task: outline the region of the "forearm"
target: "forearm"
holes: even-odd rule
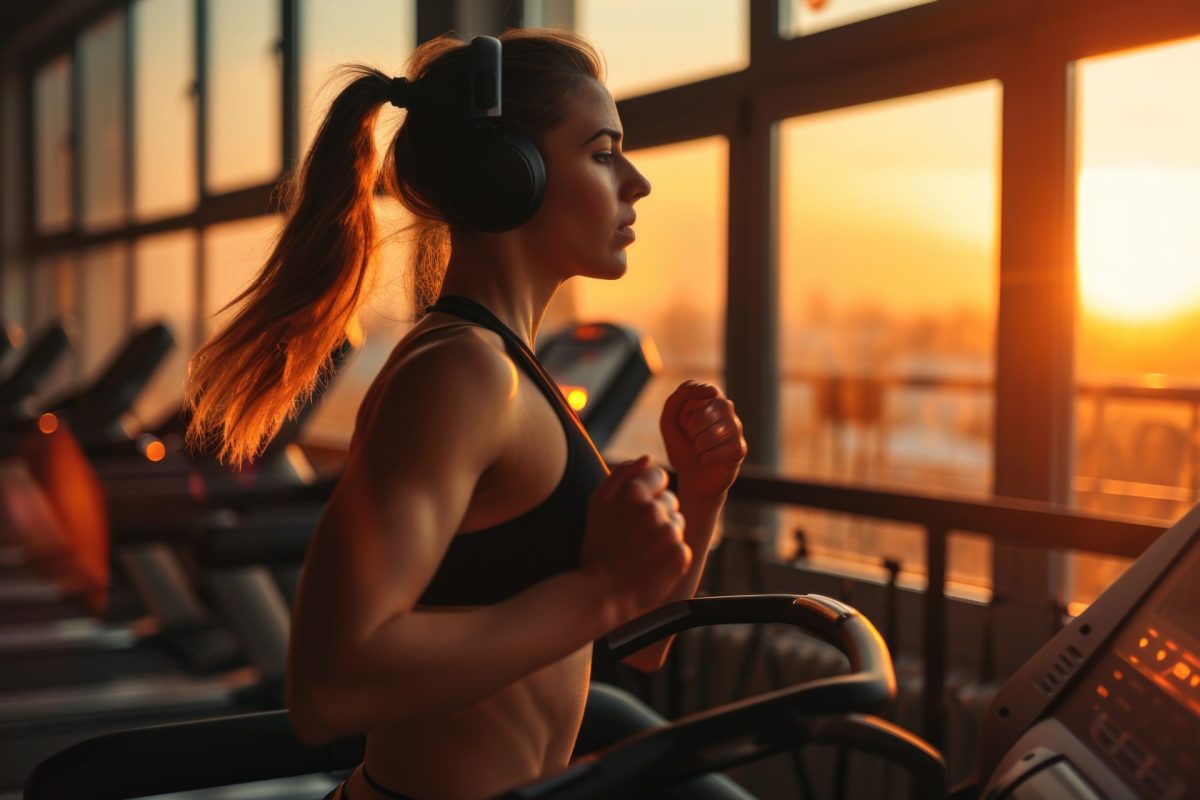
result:
[[[529,674],[566,657],[603,635],[615,624],[599,586],[589,574],[577,569],[548,579],[499,604],[460,611],[414,611],[391,618],[362,644],[336,656],[337,668],[331,676],[311,684],[311,691],[320,696],[288,705],[315,708],[311,739],[323,739],[420,718],[444,717],[475,704]]]
[[[675,588],[661,605],[694,597],[703,575],[708,553],[727,498],[723,495],[716,498],[690,495],[682,488],[679,494],[680,510],[686,520],[684,537],[692,552],[692,561],[688,570]],[[660,669],[674,640],[671,636],[626,658],[623,662],[645,672],[651,672]]]

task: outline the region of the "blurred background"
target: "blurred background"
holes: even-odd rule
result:
[[[974,500],[1000,496],[1168,523],[1196,503],[1200,486],[1200,9],[1190,0],[449,0],[45,0],[0,8],[0,318],[28,332],[61,315],[76,321],[78,344],[44,388],[48,395],[89,378],[130,331],[152,319],[168,322],[178,346],[132,409],[131,426],[154,427],[179,404],[187,357],[220,323],[220,310],[253,278],[281,225],[275,184],[301,157],[338,85],[336,65],[357,60],[399,75],[415,43],[452,29],[466,36],[517,26],[565,26],[601,49],[626,134],[625,149],[655,189],[638,207],[638,234],[624,279],[610,283],[574,279],[557,298],[546,328],[569,321],[611,320],[635,326],[656,341],[664,365],[607,448],[610,457],[662,452],[657,423],[662,400],[684,377],[716,381],[736,400],[755,463],[788,478]],[[990,537],[951,531],[946,564],[948,598],[975,607],[1003,594],[1012,615],[997,622],[999,675],[1019,663],[1047,634],[1028,617],[1029,607],[1077,615],[1129,562],[1112,556],[995,545]],[[786,565],[804,545],[805,569],[868,585],[884,580],[884,559],[898,563],[900,586],[920,592],[928,555],[920,527],[793,507],[753,518],[762,558]],[[317,459],[335,460],[348,443],[361,394],[410,322],[403,209],[381,195],[380,279],[368,306],[366,340],[306,426],[300,443]],[[404,113],[388,107],[378,123],[382,146]]]

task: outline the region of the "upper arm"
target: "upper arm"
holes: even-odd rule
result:
[[[408,357],[394,370],[356,436],[357,444],[324,515],[310,552],[296,612],[296,638],[349,647],[366,639],[387,620],[412,608],[430,581],[465,514],[479,478],[498,457],[509,431],[516,376],[511,360],[475,336],[456,336]]]

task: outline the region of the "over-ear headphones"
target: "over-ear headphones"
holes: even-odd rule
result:
[[[468,57],[469,106],[467,122],[469,126],[464,149],[451,170],[448,198],[451,212],[461,224],[486,232],[503,232],[517,227],[530,219],[538,209],[545,194],[546,174],[544,161],[535,143],[526,135],[504,125],[502,115],[502,46],[498,38],[479,36],[470,41]]]

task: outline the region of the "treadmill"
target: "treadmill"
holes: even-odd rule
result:
[[[193,560],[213,574],[209,586],[229,620],[240,627],[238,639],[269,682],[277,684],[282,672],[282,654],[286,647],[286,604],[279,598],[278,587],[287,599],[292,589],[287,580],[272,580],[267,568],[297,572],[324,505],[322,501],[298,506],[280,506],[236,513],[227,510],[186,525],[151,525],[134,532],[116,533],[116,542],[138,538],[147,545],[168,549],[182,543],[193,547]],[[604,333],[598,336],[575,325],[548,339],[545,346],[552,355],[557,382],[588,393],[591,407],[607,415],[601,429],[602,438],[611,434],[657,366],[646,358],[654,346],[630,330],[616,326],[589,326]],[[60,717],[58,728],[78,720],[83,707],[102,715],[118,713],[126,720],[140,706],[154,711],[163,702],[154,685],[167,686],[175,695],[180,687],[154,679],[129,683],[127,702],[119,709],[100,691],[40,692],[35,704],[31,695],[0,695],[0,734],[7,721],[10,730],[35,716],[46,720],[45,713]],[[210,713],[244,697],[246,684],[240,681],[229,691],[221,691],[220,678],[193,682],[198,709]],[[54,713],[57,698],[76,697],[71,706]],[[238,612],[240,591],[248,606],[258,610]],[[176,701],[171,708],[177,715],[185,709]]]
[[[1089,608],[1051,639],[1002,686],[987,712],[974,776],[948,794],[953,800],[1181,800],[1200,797],[1200,575],[1200,508],[1199,504],[1153,543]],[[161,792],[215,785],[193,768],[190,733],[206,736],[216,728],[167,728],[123,734],[123,739],[97,739],[48,759],[29,777],[26,799],[69,797],[86,787],[90,797],[138,797],[136,792],[125,793],[131,775],[142,775],[150,763],[129,748],[143,740],[165,743],[153,756],[160,772],[152,791]],[[272,715],[214,721],[227,744],[252,731],[271,758],[263,770],[235,758],[207,765],[231,782],[350,768],[359,754],[347,741],[323,748],[304,748],[291,735],[282,712]],[[562,800],[630,794],[595,792],[597,784],[646,787],[653,777],[675,769],[679,752],[667,747],[623,751],[620,745],[584,771],[570,770],[508,796]],[[852,747],[869,741],[918,774],[929,770],[929,759],[917,743],[863,722],[862,716],[817,718],[840,732],[838,743]],[[751,711],[730,737],[699,740],[699,755],[754,751],[761,738],[748,722],[757,712]],[[666,620],[690,615],[676,603],[639,621],[645,635],[671,625]],[[798,725],[797,743],[820,732],[820,725]],[[167,775],[176,766],[169,753],[183,766],[177,775]]]
[[[1156,540],[1091,606],[1046,644],[1002,686],[988,710],[975,777],[955,792],[956,800],[981,797],[993,800],[1051,797],[1073,800],[1181,800],[1200,797],[1200,504]]]

